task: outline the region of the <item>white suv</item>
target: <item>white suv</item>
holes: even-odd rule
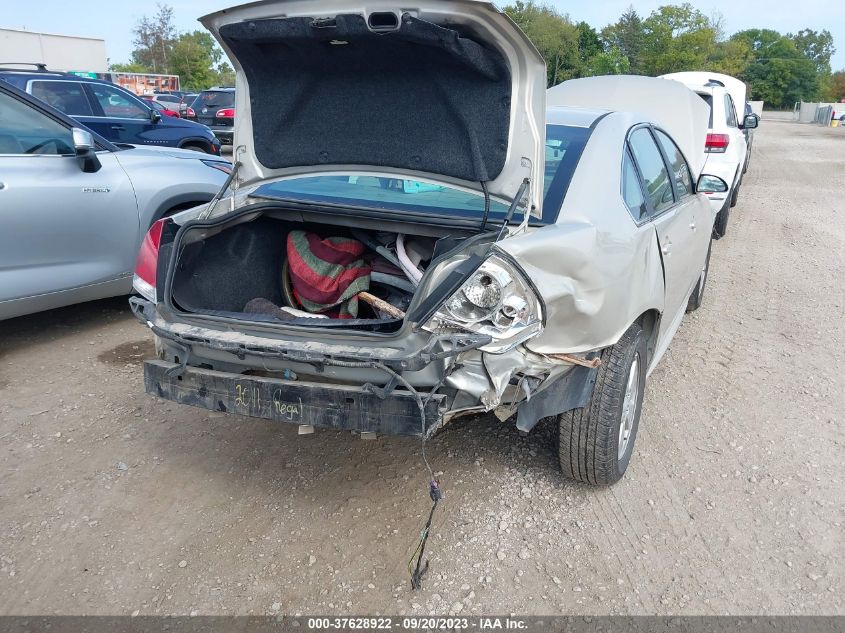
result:
[[[661,78],[678,81],[697,93],[710,107],[711,113],[707,139],[704,150],[707,156],[703,173],[717,176],[731,185],[728,192],[709,194],[711,205],[718,213],[714,227],[714,238],[722,237],[726,231],[730,209],[736,205],[743,174],[743,167],[746,163],[747,146],[743,129],[757,127],[758,119],[754,114],[739,118],[738,112],[743,112],[746,101],[746,86],[741,80],[719,73],[701,72],[679,72],[665,75]]]

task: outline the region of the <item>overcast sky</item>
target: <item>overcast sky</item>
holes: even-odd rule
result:
[[[30,0],[25,1],[1,0],[3,6],[0,12],[0,27],[19,28],[35,31],[104,38],[111,63],[128,61],[132,48],[132,28],[142,15],[155,12],[155,2],[112,2],[108,0]],[[827,0],[700,0],[691,3],[707,14],[722,13],[728,33],[750,28],[770,28],[784,33],[809,28],[816,30],[827,29],[833,34],[837,52],[832,61],[834,71],[845,67],[845,4]],[[642,16],[661,5],[672,3],[679,4],[681,0],[587,0],[555,0],[549,3],[569,14],[573,21],[585,21],[599,29],[615,20],[631,3]],[[236,0],[168,0],[174,9],[177,28],[182,32],[202,28],[196,21],[199,16],[240,3]],[[496,2],[501,7],[508,2]]]

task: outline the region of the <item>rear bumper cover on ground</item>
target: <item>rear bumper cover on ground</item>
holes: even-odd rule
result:
[[[225,412],[280,422],[326,428],[409,436],[422,434],[422,421],[416,398],[410,393],[395,390],[383,398],[370,386],[342,386],[255,376],[248,376],[187,366],[177,375],[180,365],[158,360],[144,362],[144,376],[146,392],[171,401],[214,411]],[[426,431],[441,424],[446,404],[446,397],[440,393],[424,397]]]

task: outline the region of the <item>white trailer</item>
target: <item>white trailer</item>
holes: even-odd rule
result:
[[[108,68],[105,40],[93,38],[43,33],[14,29],[0,28],[0,64],[44,64],[49,70],[66,71],[82,71],[94,73],[106,72]]]

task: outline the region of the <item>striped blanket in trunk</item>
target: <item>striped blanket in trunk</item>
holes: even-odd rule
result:
[[[287,256],[294,296],[304,309],[313,313],[329,313],[337,318],[356,318],[358,314],[358,292],[369,290],[371,267],[362,259],[367,248],[359,241],[343,237],[320,238],[317,234],[301,231],[291,231],[287,238]]]

